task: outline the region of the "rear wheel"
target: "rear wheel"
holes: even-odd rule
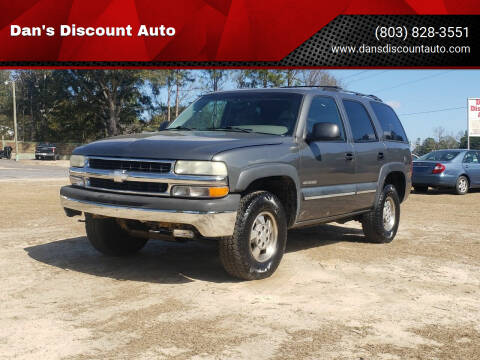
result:
[[[388,243],[393,240],[398,230],[400,215],[400,201],[396,190],[394,186],[389,184],[385,186],[382,192],[378,198],[375,205],[374,210],[367,213],[362,216],[362,227],[367,240],[376,243]]]
[[[123,256],[132,254],[137,252],[144,247],[148,239],[131,237],[124,229],[123,230],[114,218],[96,218],[89,214],[85,214],[85,224],[87,236],[88,239],[94,248],[105,255],[114,256]]]
[[[423,186],[418,185],[414,186],[414,188],[415,192],[420,193],[424,193],[428,191],[428,186]]]
[[[246,280],[262,279],[270,276],[274,273],[282,258],[285,248],[287,236],[287,224],[285,212],[281,203],[275,195],[265,191],[259,191],[248,194],[241,200],[233,236],[220,240],[219,247],[220,259],[226,271],[232,276]]]
[[[468,193],[469,187],[469,183],[468,179],[464,176],[460,176],[457,180],[455,188],[455,191],[457,195],[463,195],[467,193]]]

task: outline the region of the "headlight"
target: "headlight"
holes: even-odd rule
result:
[[[70,166],[73,167],[84,167],[86,159],[85,156],[81,155],[72,155],[70,158]]]
[[[188,161],[178,160],[175,165],[175,170],[174,170],[176,174],[193,175],[204,175],[223,176],[227,176],[227,168],[224,162],[200,161]]]

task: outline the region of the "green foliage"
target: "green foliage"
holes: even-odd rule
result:
[[[5,85],[5,81],[9,80],[11,75],[10,71],[2,70],[0,72],[0,139],[3,135],[7,139],[12,138],[13,127],[12,110],[12,88],[10,83]]]
[[[262,69],[260,70],[241,70],[237,71],[234,78],[236,83],[239,88],[254,88],[263,87],[261,88],[288,86],[310,86],[333,85],[339,86],[341,85],[338,79],[337,79],[328,72],[324,70],[310,70],[290,69],[284,70]]]
[[[476,150],[480,150],[480,137],[470,137],[470,148]],[[460,141],[460,148],[466,149],[468,147],[467,132],[466,130],[464,134],[461,138]]]
[[[462,139],[459,141],[450,135],[442,135],[446,131],[442,128],[437,128],[433,130],[439,135],[437,141],[433,137],[429,137],[423,140],[423,143],[420,138],[417,138],[414,148],[412,152],[420,156],[428,153],[435,150],[445,149],[449,149],[466,148],[466,139],[464,147],[462,143]]]
[[[285,76],[284,71],[280,70],[275,70],[263,69],[261,70],[241,70],[237,76],[236,80],[238,87],[243,88],[255,88],[260,87],[264,88],[271,87],[278,87],[284,85],[285,81]]]
[[[324,71],[291,69],[285,70],[225,70],[221,69],[191,70],[171,69],[173,70],[32,70],[0,71],[0,134],[8,139],[12,137],[13,125],[13,110],[12,84],[4,85],[5,80],[15,80],[16,90],[18,137],[19,141],[64,142],[76,142],[81,143],[119,134],[146,131],[155,131],[163,121],[172,121],[201,92],[221,90],[231,79],[240,87],[272,87],[288,85],[303,85],[328,74]]]
[[[207,70],[202,70],[203,87],[207,91],[216,91],[221,90],[222,86],[226,82],[228,75],[228,70],[212,69]]]

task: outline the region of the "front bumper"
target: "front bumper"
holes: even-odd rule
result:
[[[187,199],[129,195],[101,192],[77,188],[70,186],[63,186],[60,192],[61,203],[63,208],[87,213],[109,217],[174,224],[186,224],[195,227],[203,237],[224,237],[233,235],[240,195],[236,194],[231,194],[221,199]]]

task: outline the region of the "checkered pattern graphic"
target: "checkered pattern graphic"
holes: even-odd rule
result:
[[[478,53],[474,51],[478,41],[477,31],[479,22],[477,16],[463,16],[459,15],[441,16],[401,15],[342,15],[337,17],[325,27],[310,38],[282,60],[279,64],[283,66],[370,67],[402,67],[457,66],[480,66],[480,59]],[[335,46],[360,46],[364,44],[371,46],[383,46],[388,43],[393,46],[414,46],[418,45],[431,46],[437,45],[446,47],[467,45],[471,47],[471,54],[450,54],[446,53],[414,54],[407,53],[395,54],[388,53],[376,54],[369,53],[341,54],[334,54],[331,48]],[[375,30],[379,26],[392,27],[405,26],[410,34],[413,27],[432,27],[436,29],[443,27],[469,27],[469,38],[441,38],[437,35],[431,38],[421,38],[393,39],[378,41],[375,37]]]

